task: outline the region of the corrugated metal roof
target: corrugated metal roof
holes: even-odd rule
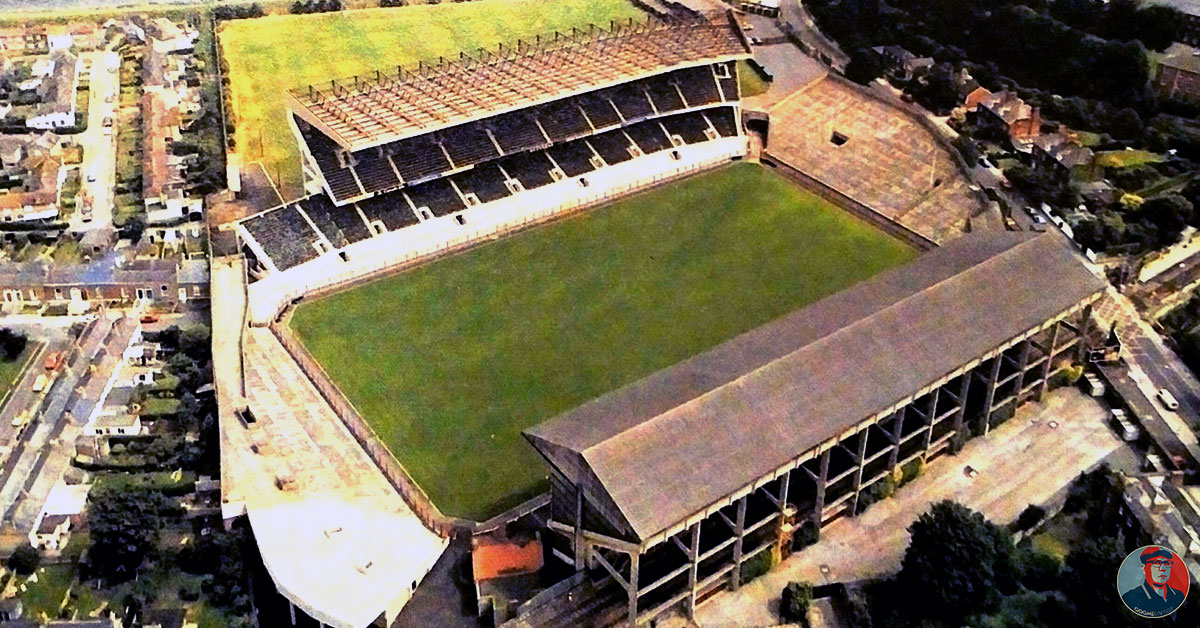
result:
[[[639,540],[648,538],[767,475],[796,456],[894,404],[984,354],[1102,291],[1106,283],[1083,265],[1075,251],[1057,234],[1004,233],[964,237],[927,253],[908,265],[889,271],[722,344],[712,350],[601,397],[528,430],[526,436],[552,461],[556,447],[538,446],[547,442],[580,455]]]

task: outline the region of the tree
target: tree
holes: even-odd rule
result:
[[[865,85],[883,75],[883,69],[875,55],[869,49],[861,48],[854,51],[850,56],[850,60],[846,67],[845,74],[849,80]]]
[[[812,584],[802,581],[794,581],[787,584],[782,592],[781,609],[782,617],[785,621],[799,623],[805,621],[812,599]]]
[[[1067,555],[1065,568],[1062,579],[1062,591],[1068,603],[1073,609],[1073,615],[1076,621],[1073,625],[1095,628],[1132,625],[1132,614],[1124,612],[1121,604],[1096,604],[1097,592],[1112,591],[1115,570],[1125,557],[1125,552],[1117,538],[1087,539]]]
[[[207,326],[198,323],[182,328],[179,338],[179,349],[193,359],[201,362],[211,355],[210,337],[211,333]]]
[[[1156,226],[1161,246],[1176,242],[1183,229],[1194,220],[1192,203],[1181,195],[1176,193],[1172,193],[1150,198],[1143,203],[1137,215]]]
[[[996,608],[1002,592],[1015,590],[1017,582],[1015,549],[1010,536],[1004,530],[988,521],[980,514],[955,502],[943,501],[935,504],[909,527],[911,541],[903,559],[897,582],[900,591],[914,599],[926,600],[922,611],[927,618],[960,626],[968,616],[991,612]]]
[[[40,563],[41,557],[40,553],[30,545],[25,544],[21,544],[14,550],[7,563],[7,567],[20,575],[27,575],[31,574],[36,570]]]
[[[25,349],[27,345],[27,337],[6,327],[0,330],[0,352],[4,360],[15,360]]]
[[[127,489],[104,489],[94,492],[90,499],[90,535],[92,544],[88,554],[89,565],[94,575],[116,582],[126,581],[134,577],[138,569],[153,547],[162,526],[162,516],[170,509],[167,499],[158,491]]]

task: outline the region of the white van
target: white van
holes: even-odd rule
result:
[[[1176,411],[1179,407],[1178,401],[1174,398],[1170,391],[1164,388],[1160,388],[1157,394],[1157,397],[1161,404],[1169,410]]]

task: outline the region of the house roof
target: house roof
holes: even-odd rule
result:
[[[1011,124],[1016,121],[1031,118],[1034,109],[1027,104],[1015,93],[1007,90],[993,93],[983,99],[980,104],[1001,118],[1007,123]]]
[[[1032,145],[1045,152],[1063,166],[1069,168],[1091,164],[1093,160],[1094,155],[1092,150],[1082,146],[1074,135],[1061,130],[1057,132],[1042,135],[1032,140]]]
[[[109,258],[102,258],[87,264],[51,264],[41,261],[0,263],[0,286],[19,288],[50,286],[86,286],[123,285],[155,288],[172,283],[177,278],[178,266],[176,261],[168,259],[136,260],[120,266]]]
[[[737,337],[712,349],[526,430],[526,437],[554,466],[583,488],[588,498],[625,518],[613,523],[643,541],[726,498],[825,441],[908,398],[918,390],[1102,291],[1106,282],[1092,273],[1059,235],[1006,233],[965,236],[892,270]]]
[[[38,534],[51,534],[55,532],[58,527],[69,520],[69,516],[60,514],[56,515],[50,515],[48,514],[43,516],[41,521],[38,526],[37,531]]]
[[[1160,64],[1164,66],[1195,74],[1200,74],[1200,50],[1181,43],[1174,43],[1164,52]]]
[[[40,116],[74,111],[76,95],[75,91],[78,66],[78,58],[68,51],[58,50],[51,54],[51,58],[54,62],[54,69],[50,77],[45,79],[39,88],[43,101],[36,107],[36,115]]]
[[[473,577],[476,582],[497,578],[534,573],[541,569],[543,562],[542,543],[538,540],[532,539],[523,543],[507,541],[482,540],[472,549],[472,559]],[[476,537],[480,540],[488,537]]]

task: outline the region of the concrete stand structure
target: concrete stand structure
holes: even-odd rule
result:
[[[790,550],[793,534],[803,526],[812,539],[828,522],[866,507],[865,492],[907,463],[955,451],[966,440],[1011,417],[1019,403],[1042,397],[1052,376],[1081,358],[1091,307],[1106,286],[1056,233],[1037,237],[1010,233],[962,238],[897,268],[729,341],[712,350],[586,404],[529,430],[525,435],[552,466],[552,529],[559,533],[554,554],[578,569],[609,575],[626,593],[628,626],[638,626],[681,604],[691,617],[698,599],[722,587],[739,588],[746,563],[764,552]]]

